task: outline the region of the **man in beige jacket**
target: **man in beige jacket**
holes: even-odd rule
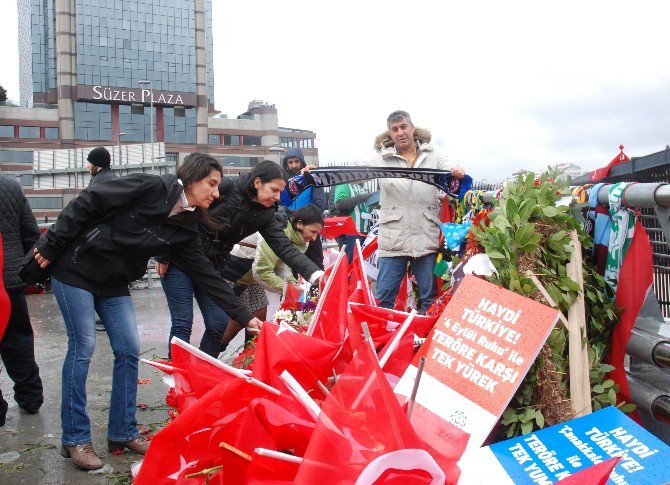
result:
[[[436,297],[434,270],[440,233],[439,222],[440,206],[438,198],[439,189],[426,183],[408,179],[379,179],[381,211],[379,223],[379,271],[376,290],[376,296],[382,307],[392,308],[398,293],[399,286],[410,264],[420,291],[420,310],[423,314]],[[459,179],[466,175],[462,167],[447,162],[446,158],[435,152],[430,144],[431,135],[429,131],[414,126],[408,113],[404,111],[395,111],[387,117],[387,131],[377,137],[375,144],[378,155],[364,165],[397,168],[422,168],[448,170]]]

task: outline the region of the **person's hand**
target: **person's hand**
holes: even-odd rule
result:
[[[50,261],[45,258],[38,252],[37,248],[34,248],[35,258],[41,268],[45,268],[51,264],[51,261]]]
[[[465,172],[464,168],[458,165],[453,165],[450,169],[451,174],[455,177],[459,179],[461,179],[465,176]]]
[[[157,273],[160,278],[164,278],[169,266],[169,261],[168,263],[156,262],[155,267]]]
[[[313,165],[308,165],[301,169],[300,174],[303,175],[305,174],[303,173],[308,173],[312,170],[319,167]]]
[[[255,334],[259,334],[263,323],[260,319],[254,317],[247,323],[246,330],[250,333]]]

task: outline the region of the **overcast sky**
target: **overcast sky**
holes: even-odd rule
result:
[[[518,169],[539,170],[553,163],[572,162],[589,171],[609,162],[623,143],[628,156],[641,156],[664,149],[670,142],[670,60],[668,26],[670,1],[480,1],[368,0],[328,2],[299,1],[213,0],[213,17],[216,108],[232,117],[245,111],[250,100],[261,99],[277,105],[280,126],[315,130],[320,160],[331,164],[371,157],[374,137],[385,129],[385,117],[396,108],[409,111],[416,126],[431,129],[436,147],[480,180],[498,181]],[[11,99],[19,100],[16,1],[1,0],[0,42],[3,47],[0,81]]]

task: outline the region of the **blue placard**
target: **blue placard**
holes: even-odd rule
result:
[[[622,456],[606,484],[660,485],[670,482],[670,447],[647,431],[614,407],[609,407],[583,417],[575,419],[513,439],[491,445],[489,448],[515,484],[551,484],[591,465],[605,461],[612,457]]]

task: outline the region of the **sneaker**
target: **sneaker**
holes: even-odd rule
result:
[[[96,319],[95,326],[96,331],[100,332],[104,332],[105,330],[104,324],[98,319]]]
[[[63,444],[60,452],[63,457],[72,459],[73,464],[82,469],[87,470],[93,470],[103,468],[103,463],[95,452],[91,443],[84,444],[71,446]]]
[[[108,443],[108,452],[113,453],[118,451],[122,451],[126,448],[135,453],[141,455],[145,455],[148,449],[149,445],[149,441],[142,436],[140,436],[132,440],[121,442],[109,440]]]

